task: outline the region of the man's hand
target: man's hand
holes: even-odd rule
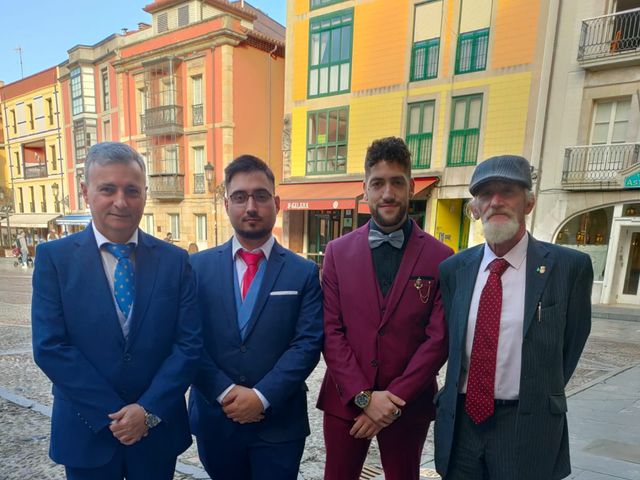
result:
[[[355,422],[349,433],[352,436],[358,439],[362,439],[365,438],[370,440],[374,437],[381,431],[383,427],[377,424],[365,413],[362,413],[356,417]]]
[[[369,418],[378,425],[382,427],[387,427],[399,417],[401,412],[401,408],[405,406],[406,402],[404,400],[390,392],[385,390],[386,391],[375,391],[372,393],[369,405],[363,410]]]
[[[255,392],[251,389],[243,386],[235,385],[227,394],[223,399],[222,404],[223,410],[227,417],[232,420],[241,424],[259,422],[264,418],[263,411],[263,405],[260,399]]]
[[[109,427],[113,435],[124,445],[132,445],[138,442],[142,437],[146,435],[148,429],[145,424],[145,411],[141,405],[133,403],[125,406],[117,412],[108,415],[112,421]]]

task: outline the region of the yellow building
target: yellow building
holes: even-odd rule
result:
[[[4,177],[7,181],[3,201],[6,208],[11,208],[11,215],[2,221],[3,235],[10,227],[13,238],[19,229],[24,230],[30,245],[34,245],[46,238],[49,229],[56,228],[54,220],[65,213],[68,203],[68,199],[65,189],[63,161],[60,153],[64,151],[61,130],[60,88],[57,78],[57,67],[53,67],[18,81],[0,87],[0,107],[2,111],[4,134]],[[8,237],[4,243],[8,245]]]
[[[282,198],[285,243],[296,251],[321,258],[326,242],[364,223],[369,218],[367,206],[361,202],[365,151],[373,139],[389,136],[404,137],[412,152],[416,194],[410,206],[410,214],[426,230],[456,250],[481,241],[464,214],[464,205],[469,197],[467,187],[475,164],[491,156],[506,153],[523,155],[536,164],[536,142],[540,142],[540,121],[536,115],[549,74],[545,70],[548,4],[547,0],[291,0],[287,2],[287,40],[285,108],[284,179],[278,190]]]

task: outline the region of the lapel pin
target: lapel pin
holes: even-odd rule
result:
[[[539,266],[536,271],[541,274],[544,274],[546,271],[546,266],[542,265],[543,266]]]

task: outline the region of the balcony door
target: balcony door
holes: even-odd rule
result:
[[[620,249],[618,257],[619,277],[617,296],[617,303],[637,305],[640,305],[640,228],[634,227],[622,229],[620,240]]]
[[[587,180],[595,181],[602,180],[605,172],[613,176],[625,166],[625,158],[627,150],[620,145],[626,143],[631,99],[627,97],[623,99],[598,101],[595,105],[592,124],[590,144],[594,147],[589,149],[585,176]]]

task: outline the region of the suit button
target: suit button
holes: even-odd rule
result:
[[[131,360],[132,358],[130,354],[126,354],[123,356],[123,360],[126,362],[132,361]]]
[[[239,379],[240,382],[244,382],[246,381],[246,377],[244,376],[240,376]]]
[[[244,353],[247,351],[247,347],[244,345],[243,344],[240,348],[240,350],[243,354]]]
[[[384,328],[381,328],[378,333],[380,337],[381,336],[384,336],[385,332]]]
[[[385,306],[384,308],[383,306],[380,310],[382,314],[384,314],[386,310]]]
[[[375,359],[373,359],[370,363],[371,366],[375,368],[378,367],[378,361]]]

